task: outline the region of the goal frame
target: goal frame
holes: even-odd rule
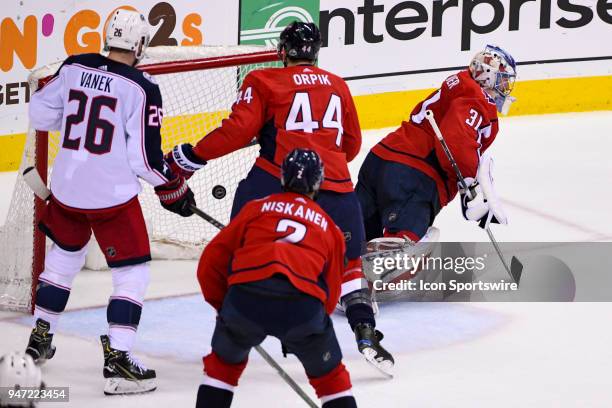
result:
[[[137,68],[151,75],[160,75],[244,65],[279,61],[277,52],[272,50],[253,52],[241,54],[178,60],[140,65]],[[32,272],[31,303],[31,313],[33,313],[35,304],[36,290],[38,279],[44,268],[46,248],[46,235],[37,227],[42,218],[45,207],[45,201],[34,195],[33,257]],[[35,167],[44,183],[47,184],[48,174],[48,152],[49,132],[36,130],[35,134],[34,153]],[[51,76],[47,76],[38,80],[38,90],[50,80]]]

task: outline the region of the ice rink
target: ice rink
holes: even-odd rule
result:
[[[358,404],[362,407],[612,407],[612,346],[612,303],[402,303],[382,305],[377,325],[385,334],[384,344],[396,358],[396,376],[389,381],[362,360],[344,316],[334,315],[334,323],[351,375]],[[47,386],[70,386],[70,402],[52,407],[193,407],[202,369],[201,357],[208,352],[214,319],[213,309],[203,302],[195,276],[195,261],[153,261],[153,275],[139,330],[136,353],[145,364],[158,371],[158,391],[147,395],[124,397],[103,396],[102,353],[98,338],[106,329],[106,302],[111,292],[111,275],[107,272],[84,271],[77,277],[67,309],[54,340],[58,352],[42,369]],[[499,241],[587,241],[612,240],[612,219],[610,212],[612,169],[610,128],[612,124],[612,112],[501,118],[499,137],[493,146],[496,166],[495,183],[509,217],[510,225],[493,227]],[[305,406],[281,378],[254,352],[235,396],[233,406],[276,408]],[[436,221],[443,241],[485,241],[487,235],[474,224],[463,221],[457,200],[443,210]],[[0,313],[0,353],[25,348],[29,334],[30,317],[11,313]],[[263,345],[314,399],[315,397],[296,358],[282,359],[279,342],[269,338]],[[0,173],[0,220],[4,219],[16,175]],[[351,165],[354,181],[366,151],[391,129],[364,132],[363,151]]]

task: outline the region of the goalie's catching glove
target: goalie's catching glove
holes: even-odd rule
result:
[[[193,192],[191,190],[182,176],[178,176],[164,184],[155,187],[155,191],[159,198],[162,207],[169,211],[173,212],[184,217],[188,217],[194,214],[193,213],[191,206],[196,204]]]
[[[372,325],[368,323],[360,323],[355,326],[354,331],[359,351],[363,354],[366,360],[388,377],[393,377],[394,360],[392,356],[380,343],[384,336],[380,331],[374,329]]]
[[[506,224],[508,223],[507,217],[504,211],[494,188],[492,173],[493,161],[487,151],[481,158],[476,179],[470,178],[464,178],[470,192],[460,189],[461,197],[462,211],[465,219],[478,222],[479,226],[484,229],[488,228],[491,223]]]
[[[200,169],[206,165],[206,161],[201,159],[193,152],[192,144],[187,143],[183,144],[177,145],[165,155],[165,160],[174,174],[178,174],[188,180],[192,176],[194,172]]]

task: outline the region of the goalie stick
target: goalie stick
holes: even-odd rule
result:
[[[309,407],[314,408],[318,407],[299,385],[292,378],[274,359],[261,345],[254,346],[254,348],[267,363],[275,369],[280,376],[306,403]],[[191,205],[190,208],[194,213],[220,230],[226,226],[194,205]]]
[[[458,180],[464,190],[468,195],[471,200],[473,198],[472,191],[468,189],[467,185],[456,162],[453,157],[451,152],[436,122],[433,111],[427,109],[425,116],[430,124],[448,159],[456,174]],[[492,244],[500,259],[505,269],[518,286],[522,274],[523,264],[514,256],[512,257],[510,266],[509,267],[494,236],[489,226],[487,226],[486,231]]]
[[[275,369],[280,376],[306,403],[310,408],[319,408],[312,400],[290,376],[273,358],[260,344],[254,348],[267,363]],[[28,167],[23,171],[22,175],[26,183],[36,196],[43,200],[47,200],[50,196],[51,192],[43,181],[37,170],[33,167]],[[194,213],[221,230],[224,225],[192,204],[191,208]]]

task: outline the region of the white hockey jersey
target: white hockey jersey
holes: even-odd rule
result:
[[[29,108],[30,125],[38,130],[61,130],[59,144],[51,175],[50,188],[55,198],[64,205],[80,209],[101,209],[123,204],[142,191],[138,176],[154,186],[166,183],[172,175],[163,158],[161,147],[162,98],[158,87],[147,74],[133,67],[113,61],[99,54],[83,54],[69,57],[50,81],[42,88],[32,95]]]

